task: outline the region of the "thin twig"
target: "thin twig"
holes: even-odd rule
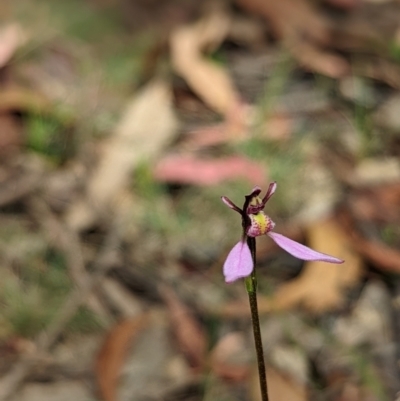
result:
[[[29,206],[35,215],[36,219],[43,228],[43,230],[46,234],[48,242],[58,249],[64,254],[68,270],[72,280],[77,287],[85,287],[87,281],[93,280],[86,270],[78,235],[65,224],[55,215],[45,201],[37,197],[33,197],[29,202]],[[110,318],[108,313],[94,292],[90,298],[86,300],[87,307],[100,317],[105,324],[110,323]]]
[[[25,197],[35,190],[39,187],[42,176],[40,172],[36,172],[26,173],[25,172],[18,177],[13,177],[2,183],[0,191],[0,207],[2,207],[17,201]]]
[[[94,264],[95,270],[90,279],[72,291],[60,310],[56,317],[43,332],[39,334],[36,341],[38,354],[48,351],[55,343],[62,332],[66,325],[75,314],[78,309],[87,298],[92,291],[101,281],[106,274],[115,264],[115,251],[118,247],[122,233],[121,230],[121,222],[118,218],[113,228],[109,232],[104,244],[103,248],[99,253]],[[0,401],[5,401],[11,397],[26,378],[31,372],[35,364],[33,358],[24,358],[17,362],[13,367],[0,381]]]

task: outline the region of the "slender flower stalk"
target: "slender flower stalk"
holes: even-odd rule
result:
[[[277,184],[272,181],[263,199],[259,197],[261,190],[259,187],[255,187],[249,195],[245,196],[245,201],[242,209],[237,206],[227,197],[222,197],[222,201],[229,207],[241,215],[243,231],[241,240],[234,246],[228,255],[223,267],[223,271],[226,283],[230,283],[244,277],[249,299],[255,344],[262,401],[269,401],[268,394],[266,373],[257,302],[257,282],[255,266],[256,266],[256,242],[255,237],[267,234],[276,244],[289,253],[299,259],[306,260],[316,260],[339,264],[344,262],[343,260],[315,251],[280,234],[273,232],[275,224],[263,211],[266,204],[276,190]]]
[[[255,268],[249,276],[245,278],[245,282],[249,300],[255,345],[260,386],[262,401],[268,401],[269,399],[264,355],[259,318],[257,299],[257,281]],[[250,249],[254,265],[256,264],[256,242],[254,237],[247,237],[247,243]]]

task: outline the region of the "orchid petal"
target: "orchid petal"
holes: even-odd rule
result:
[[[247,196],[251,198],[258,196],[261,192],[262,191],[260,187],[259,186],[255,186],[252,190],[250,194]]]
[[[242,210],[237,206],[228,198],[226,196],[222,196],[221,199],[225,205],[226,205],[230,208],[234,210],[240,214],[242,214]]]
[[[226,283],[230,283],[240,278],[246,277],[250,275],[254,267],[253,262],[252,256],[249,247],[245,241],[240,241],[234,246],[228,255],[223,267],[223,271]]]
[[[275,192],[277,188],[277,183],[275,182],[271,182],[273,183],[270,183],[266,194],[261,202],[265,205],[267,202]]]
[[[274,232],[269,232],[268,234],[274,241],[277,245],[289,253],[299,259],[303,260],[322,261],[339,264],[344,262],[343,260],[336,258],[332,256],[315,251],[305,246],[282,235]]]

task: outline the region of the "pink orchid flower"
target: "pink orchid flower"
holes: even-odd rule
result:
[[[243,232],[242,239],[233,248],[228,255],[223,267],[223,272],[227,283],[249,276],[252,272],[254,268],[253,260],[250,249],[247,243],[247,237],[255,237],[267,234],[280,247],[290,254],[297,258],[302,260],[323,261],[330,263],[340,264],[344,261],[335,257],[315,251],[301,244],[273,231],[275,224],[264,212],[263,210],[267,202],[276,190],[277,186],[276,182],[272,182],[263,198],[259,197],[261,190],[259,187],[255,187],[249,196],[245,196],[245,201],[242,210],[224,195],[221,199],[226,205],[240,214],[242,218]]]

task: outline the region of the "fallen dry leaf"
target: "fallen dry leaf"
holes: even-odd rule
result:
[[[307,389],[305,385],[295,381],[288,376],[283,374],[272,368],[268,368],[267,371],[268,394],[271,401],[307,401],[308,399]],[[250,393],[250,399],[253,401],[261,401],[261,397],[260,393],[259,384],[258,372],[254,371],[251,382]]]
[[[236,134],[235,139],[245,139],[245,130],[234,129],[240,127],[238,120],[236,126],[229,125],[231,122],[202,127],[197,128],[189,133],[185,139],[184,146],[193,150],[198,150],[204,148],[228,143],[232,141],[232,132],[237,132],[242,134],[242,136]],[[261,136],[273,141],[284,141],[289,138],[294,128],[295,122],[293,118],[282,113],[277,113],[267,118],[264,125]]]
[[[352,192],[348,202],[349,212],[348,210],[349,216],[355,221],[351,222],[343,222],[348,226],[347,229],[351,229],[352,226],[357,227],[362,222],[366,222],[373,225],[378,226],[384,222],[397,224],[400,219],[400,214],[398,206],[400,199],[400,181],[395,181],[397,182],[387,184],[365,187]],[[343,219],[343,215],[339,217]]]
[[[367,383],[362,385],[355,380],[352,382],[343,382],[335,386],[332,386],[336,395],[332,400],[335,401],[378,401],[382,399],[372,387]],[[395,398],[395,401],[399,401],[399,398]],[[337,388],[340,387],[340,389]]]
[[[3,162],[5,158],[11,158],[16,155],[19,149],[23,142],[22,128],[18,122],[15,117],[10,114],[6,114],[0,113],[0,156]]]
[[[359,189],[350,196],[347,208],[342,210],[339,216],[340,222],[348,234],[354,248],[362,255],[372,262],[378,268],[389,271],[396,272],[400,272],[400,254],[394,242],[391,246],[376,238],[375,233],[383,232],[385,225],[392,225],[397,226],[400,217],[398,205],[400,198],[400,186],[398,182]],[[375,228],[371,231],[361,229],[366,226]],[[371,232],[370,238],[366,237]]]
[[[243,359],[243,355],[246,355],[246,351],[247,345],[243,333],[237,332],[233,332],[227,334],[218,341],[211,353],[210,361],[212,370],[215,375],[223,379],[235,382],[241,382],[248,377],[250,370],[248,359]]]
[[[66,218],[70,226],[77,230],[85,229],[93,223],[98,215],[105,211],[116,198],[118,194],[128,186],[131,172],[142,161],[151,159],[157,156],[170,140],[176,131],[177,121],[172,109],[171,95],[168,85],[161,81],[155,81],[146,86],[142,91],[135,96],[127,106],[120,122],[115,129],[114,133],[104,144],[104,151],[98,165],[89,181],[85,198],[71,206]]]
[[[21,26],[15,23],[11,23],[0,30],[0,68],[7,64],[15,52],[19,47],[25,43],[26,39],[25,34]]]
[[[41,114],[46,114],[50,113],[52,107],[49,101],[42,95],[37,92],[20,87],[10,87],[8,88],[4,88],[0,93],[0,112],[25,112]]]
[[[139,299],[127,289],[127,287],[117,280],[109,277],[107,277],[102,280],[101,287],[102,291],[106,297],[107,301],[124,317],[129,318],[139,315],[142,310],[142,306]]]
[[[127,354],[128,349],[136,337],[146,326],[148,322],[148,315],[141,315],[141,316],[123,321],[111,329],[102,346],[96,361],[95,369],[98,383],[102,398],[106,401],[117,401],[117,391],[118,379]]]
[[[381,242],[369,240],[363,238],[357,234],[353,233],[351,238],[352,244],[357,251],[362,255],[369,259],[376,267],[390,272],[399,273],[400,271],[400,252],[397,250],[388,246]]]
[[[211,159],[200,159],[193,156],[179,155],[174,156],[169,156],[159,161],[155,168],[154,173],[155,178],[160,181],[178,183],[190,184],[207,186],[208,185],[216,185],[227,180],[242,178],[247,180],[254,185],[260,185],[266,181],[266,176],[262,167],[257,163],[243,157],[238,156],[225,158]]]
[[[159,288],[160,293],[168,309],[171,321],[171,325],[178,344],[189,361],[192,367],[196,370],[200,370],[204,367],[208,342],[204,330],[189,308],[180,300],[173,290],[165,285],[161,285]]]
[[[304,0],[282,0],[278,1],[268,0],[236,0],[242,7],[267,19],[270,24],[277,35],[288,49],[301,64],[311,70],[336,78],[342,76],[348,72],[349,66],[347,62],[341,57],[324,49],[332,40],[329,24],[323,15],[319,13],[312,3]]]
[[[202,53],[204,49],[220,44],[224,38],[228,35],[230,23],[230,18],[225,14],[221,12],[213,12],[202,20],[192,25],[182,26],[172,32],[170,39],[172,62],[177,72],[183,77],[194,92],[208,105],[214,110],[227,116],[240,104],[240,97],[235,88],[226,70],[222,67],[204,57]]]
[[[325,253],[344,259],[345,263],[341,265],[332,265],[322,262],[317,261],[307,262],[301,275],[297,278],[279,288],[272,300],[271,307],[278,310],[287,309],[300,305],[315,313],[320,313],[340,307],[344,301],[343,290],[350,287],[358,282],[362,272],[362,261],[358,253],[353,250],[349,239],[342,229],[333,218],[319,222],[309,227],[308,232],[309,241],[308,245],[312,248]]]
[[[364,187],[377,185],[381,185],[384,183],[398,183],[400,179],[400,163],[397,157],[384,157],[380,158],[371,158],[362,160],[356,167],[352,179],[353,186]]]

